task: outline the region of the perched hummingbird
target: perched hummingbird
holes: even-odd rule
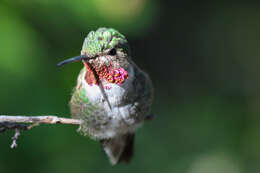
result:
[[[84,67],[80,72],[77,80],[77,84],[74,89],[70,103],[71,114],[73,118],[77,118],[82,120],[79,130],[83,134],[100,141],[105,152],[113,165],[122,161],[129,162],[133,155],[135,130],[142,125],[144,121],[151,118],[150,111],[153,95],[153,89],[151,81],[148,75],[143,71],[132,61],[129,46],[125,37],[115,29],[109,28],[99,28],[98,30],[90,32],[85,39],[83,45],[80,56],[74,57],[61,62],[57,65],[59,66],[76,61],[82,61]]]

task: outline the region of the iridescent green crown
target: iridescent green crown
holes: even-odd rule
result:
[[[112,28],[100,28],[96,31],[91,31],[87,36],[84,41],[82,49],[82,53],[86,53],[88,57],[93,57],[102,53],[104,50],[119,47],[117,48],[122,48],[122,51],[128,53],[128,44],[126,39],[125,36],[120,33],[116,30]]]

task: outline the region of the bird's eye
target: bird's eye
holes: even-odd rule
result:
[[[113,56],[116,55],[116,49],[114,48],[110,50],[109,55]]]

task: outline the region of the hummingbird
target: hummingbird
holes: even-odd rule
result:
[[[76,86],[73,91],[71,99],[69,103],[72,117],[83,120],[78,130],[82,134],[91,138],[99,141],[110,161],[112,165],[122,162],[128,162],[132,159],[134,152],[134,145],[135,131],[147,120],[154,116],[150,113],[153,97],[153,88],[152,83],[147,73],[142,70],[133,62],[129,45],[124,35],[112,28],[100,28],[95,31],[90,31],[84,41],[80,55],[60,62],[57,66],[62,66],[69,63],[79,61],[83,62],[83,67],[78,76]]]

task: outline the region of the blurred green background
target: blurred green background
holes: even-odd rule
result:
[[[82,67],[82,63],[74,63],[59,69],[54,65],[62,60],[79,54],[84,38],[90,30],[94,30],[102,26],[115,28],[128,37],[132,50],[133,58],[138,65],[150,74],[155,88],[155,96],[153,108],[153,113],[157,116],[155,120],[147,123],[136,133],[135,156],[132,162],[128,165],[123,164],[112,167],[97,142],[76,133],[76,127],[68,125],[42,125],[30,131],[23,132],[18,141],[19,148],[10,150],[11,138],[14,132],[8,132],[0,135],[0,173],[36,173],[59,173],[116,172],[183,173],[217,173],[221,172],[236,173],[260,173],[260,167],[260,99],[259,95],[260,53],[260,5],[249,2],[240,4],[236,1],[216,2],[203,1],[145,0],[35,0],[1,0],[0,6],[0,114],[13,115],[17,114],[34,115],[54,114],[69,117],[69,110],[68,103],[79,71]]]

